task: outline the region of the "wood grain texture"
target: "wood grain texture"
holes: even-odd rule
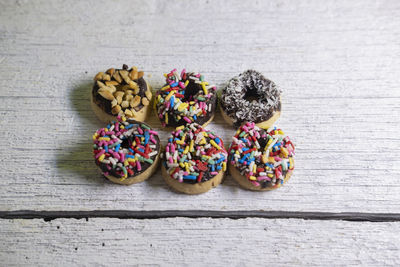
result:
[[[400,265],[399,249],[400,223],[360,223],[337,221],[308,221],[293,219],[285,220],[244,219],[236,220],[202,218],[204,219],[170,218],[158,220],[89,219],[91,220],[60,219],[49,222],[41,220],[0,220],[0,233],[2,237],[0,244],[0,257],[7,266],[21,265],[54,266],[55,259],[58,266],[130,266],[134,265],[171,266],[263,266],[269,265],[278,266],[351,266],[356,265],[369,266]]]
[[[400,3],[396,1],[310,1],[299,2],[279,1],[168,1],[40,1],[0,1],[0,144],[2,148],[0,183],[0,210],[92,210],[96,209],[141,210],[268,210],[348,212],[400,212],[400,104],[400,18]],[[203,195],[189,196],[173,193],[166,187],[159,172],[146,182],[130,187],[115,185],[102,178],[91,157],[91,134],[102,125],[90,110],[89,93],[93,75],[112,66],[120,67],[122,63],[133,64],[144,70],[151,85],[156,89],[163,84],[162,74],[175,67],[202,72],[208,80],[221,88],[229,78],[249,68],[257,69],[276,82],[283,91],[283,112],[278,124],[297,144],[296,169],[292,178],[284,187],[273,192],[257,193],[243,190],[228,176],[223,185]],[[224,123],[218,112],[214,122],[208,126],[228,143],[235,130]],[[164,144],[168,135],[153,115],[148,122],[159,130]]]

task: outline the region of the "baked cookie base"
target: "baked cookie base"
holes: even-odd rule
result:
[[[265,129],[267,129],[274,125],[274,124],[278,119],[279,118],[281,113],[280,111],[276,111],[270,119],[255,124],[260,128]],[[221,105],[219,105],[222,116],[227,123],[232,126],[234,126],[233,120],[228,116],[222,108]]]
[[[238,182],[240,186],[246,189],[254,191],[268,191],[273,190],[279,188],[282,184],[280,184],[280,183],[275,186],[271,186],[269,187],[263,188],[260,186],[256,186],[252,183],[244,176],[242,175],[236,167],[229,163],[228,166],[229,173],[231,174],[234,179]],[[284,184],[289,180],[292,174],[293,170],[288,170],[288,171],[285,176],[283,184]]]
[[[173,189],[178,192],[192,195],[204,193],[215,187],[217,187],[222,181],[224,176],[224,172],[222,170],[215,176],[211,179],[205,182],[198,183],[192,184],[184,183],[172,178],[168,173],[163,164],[162,165],[162,175],[166,183]]]
[[[151,177],[153,173],[157,170],[160,160],[160,154],[161,148],[155,159],[152,165],[143,172],[138,175],[133,177],[127,178],[121,181],[120,178],[108,175],[105,175],[106,178],[115,183],[125,185],[131,185],[133,184],[142,182]]]

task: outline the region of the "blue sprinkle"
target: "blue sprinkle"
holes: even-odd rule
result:
[[[197,116],[195,115],[193,115],[193,119],[196,120],[197,120]]]
[[[133,153],[135,153],[133,149],[129,148],[129,151]]]
[[[108,153],[108,146],[106,146],[108,145],[104,146],[105,152]]]
[[[220,140],[217,136],[215,139],[215,142],[218,144],[220,144],[221,141]]]
[[[283,184],[284,180],[281,180],[281,184]]]
[[[218,165],[216,168],[218,171],[222,169],[222,167]]]
[[[173,108],[174,106],[174,102],[175,98],[173,95],[170,99],[170,107]]]
[[[129,129],[133,127],[133,124],[130,124],[126,126],[125,125],[125,129]]]
[[[130,158],[135,158],[135,156],[127,154],[126,156],[125,154],[125,157]]]
[[[169,86],[172,88],[178,86],[178,82],[176,82],[172,84]]]
[[[104,135],[104,138],[110,138],[110,136],[106,135]]]
[[[147,130],[145,133],[145,140],[144,144],[146,145],[149,141],[149,136],[150,138],[149,133]]]
[[[138,148],[139,151],[143,153],[146,151],[142,148]]]
[[[211,165],[211,171],[214,172],[215,170],[215,166],[213,165]]]
[[[172,143],[173,139],[171,137],[170,139],[169,137],[168,142]]]
[[[109,123],[106,128],[109,129],[111,126]]]
[[[246,147],[242,148],[243,153],[244,152],[250,149],[248,148],[244,148]]]
[[[183,179],[196,180],[196,176],[192,175],[185,175],[184,174]]]
[[[185,150],[181,148],[178,149],[179,152],[183,152]]]
[[[116,152],[118,152],[120,148],[120,144],[118,144],[117,146],[116,144],[115,151]]]

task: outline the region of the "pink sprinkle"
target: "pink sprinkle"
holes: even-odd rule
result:
[[[270,178],[266,176],[261,176],[257,177],[258,182],[259,181],[266,180],[271,181],[271,178]]]
[[[139,134],[143,135],[141,134],[143,134],[143,129],[142,131],[141,127],[136,128],[138,129]]]
[[[171,157],[170,156],[169,161],[172,165],[173,161],[173,158]]]
[[[118,160],[120,159],[120,157],[118,153],[116,152],[112,152],[114,151],[111,152],[114,157]]]
[[[100,157],[101,155],[105,153],[105,151],[103,148],[101,151],[97,153],[95,157],[96,159]]]
[[[124,162],[125,158],[125,154],[121,152],[119,152],[121,161]]]
[[[111,170],[111,166],[110,165],[106,165],[106,168],[109,170]]]
[[[108,176],[109,174],[109,172],[103,172],[104,175]]]
[[[166,149],[166,152],[169,152],[169,145],[167,145],[165,149]]]
[[[163,118],[163,115],[161,114],[159,114],[159,118],[163,119],[161,118]]]
[[[119,123],[118,121],[115,125],[115,129],[118,133],[119,129]]]
[[[211,175],[217,175],[219,173],[217,172],[210,172]]]
[[[183,82],[179,82],[179,85],[183,90],[185,87]],[[181,76],[183,76],[182,74]]]
[[[256,186],[260,186],[260,184],[258,182],[254,181],[249,181]]]
[[[184,68],[181,73],[181,79],[183,77],[186,72],[186,70]],[[182,88],[183,88],[183,87],[182,86]]]
[[[158,143],[157,142],[154,138],[152,134],[150,137],[150,141],[154,144]]]
[[[187,117],[186,116],[183,118],[186,122],[191,123],[191,120]]]
[[[281,161],[282,159],[280,157],[276,156],[274,158],[275,161]]]
[[[158,132],[153,130],[149,130],[147,131],[151,134],[158,135]]]
[[[175,146],[173,143],[171,146],[171,153],[174,153],[175,151]]]
[[[136,161],[137,171],[141,171],[141,165],[139,161]]]

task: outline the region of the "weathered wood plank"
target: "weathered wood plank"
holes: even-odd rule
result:
[[[97,1],[90,4],[82,2],[49,1],[23,2],[0,3],[0,89],[0,144],[3,149],[0,164],[0,210],[91,210],[95,209],[160,210],[258,210],[357,212],[400,212],[400,139],[398,133],[400,129],[400,75],[400,37],[399,1],[378,1],[356,2],[340,1],[292,3],[287,1],[266,2],[236,1],[225,4],[214,1],[170,1],[166,3],[159,1],[118,2]],[[159,172],[147,182],[130,187],[115,186],[102,178],[91,160],[90,143],[91,134],[101,125],[94,116],[88,104],[91,78],[96,72],[123,63],[136,64],[152,77],[147,78],[155,88],[162,85],[162,74],[174,67],[196,70],[204,73],[207,79],[221,87],[231,77],[248,68],[259,69],[283,89],[283,114],[278,123],[297,143],[296,172],[285,187],[274,192],[256,193],[241,190],[229,176],[221,187],[201,196],[186,196],[173,193],[165,186]],[[234,130],[226,126],[218,113],[215,120],[209,127],[229,142]],[[168,135],[153,115],[148,121],[161,131],[164,144]]]
[[[400,264],[400,246],[398,241],[400,237],[400,223],[361,223],[337,221],[287,220],[241,219],[237,220],[204,218],[200,219],[174,218],[155,220],[125,220],[104,218],[84,220],[66,219],[59,219],[48,222],[41,220],[0,220],[0,233],[2,237],[0,244],[0,257],[6,266],[22,265],[53,266],[55,258],[60,266],[70,265],[79,266],[95,265],[97,266],[144,265],[181,266],[263,266],[272,264],[276,266],[332,266],[349,265],[376,266],[391,265],[395,266]]]

